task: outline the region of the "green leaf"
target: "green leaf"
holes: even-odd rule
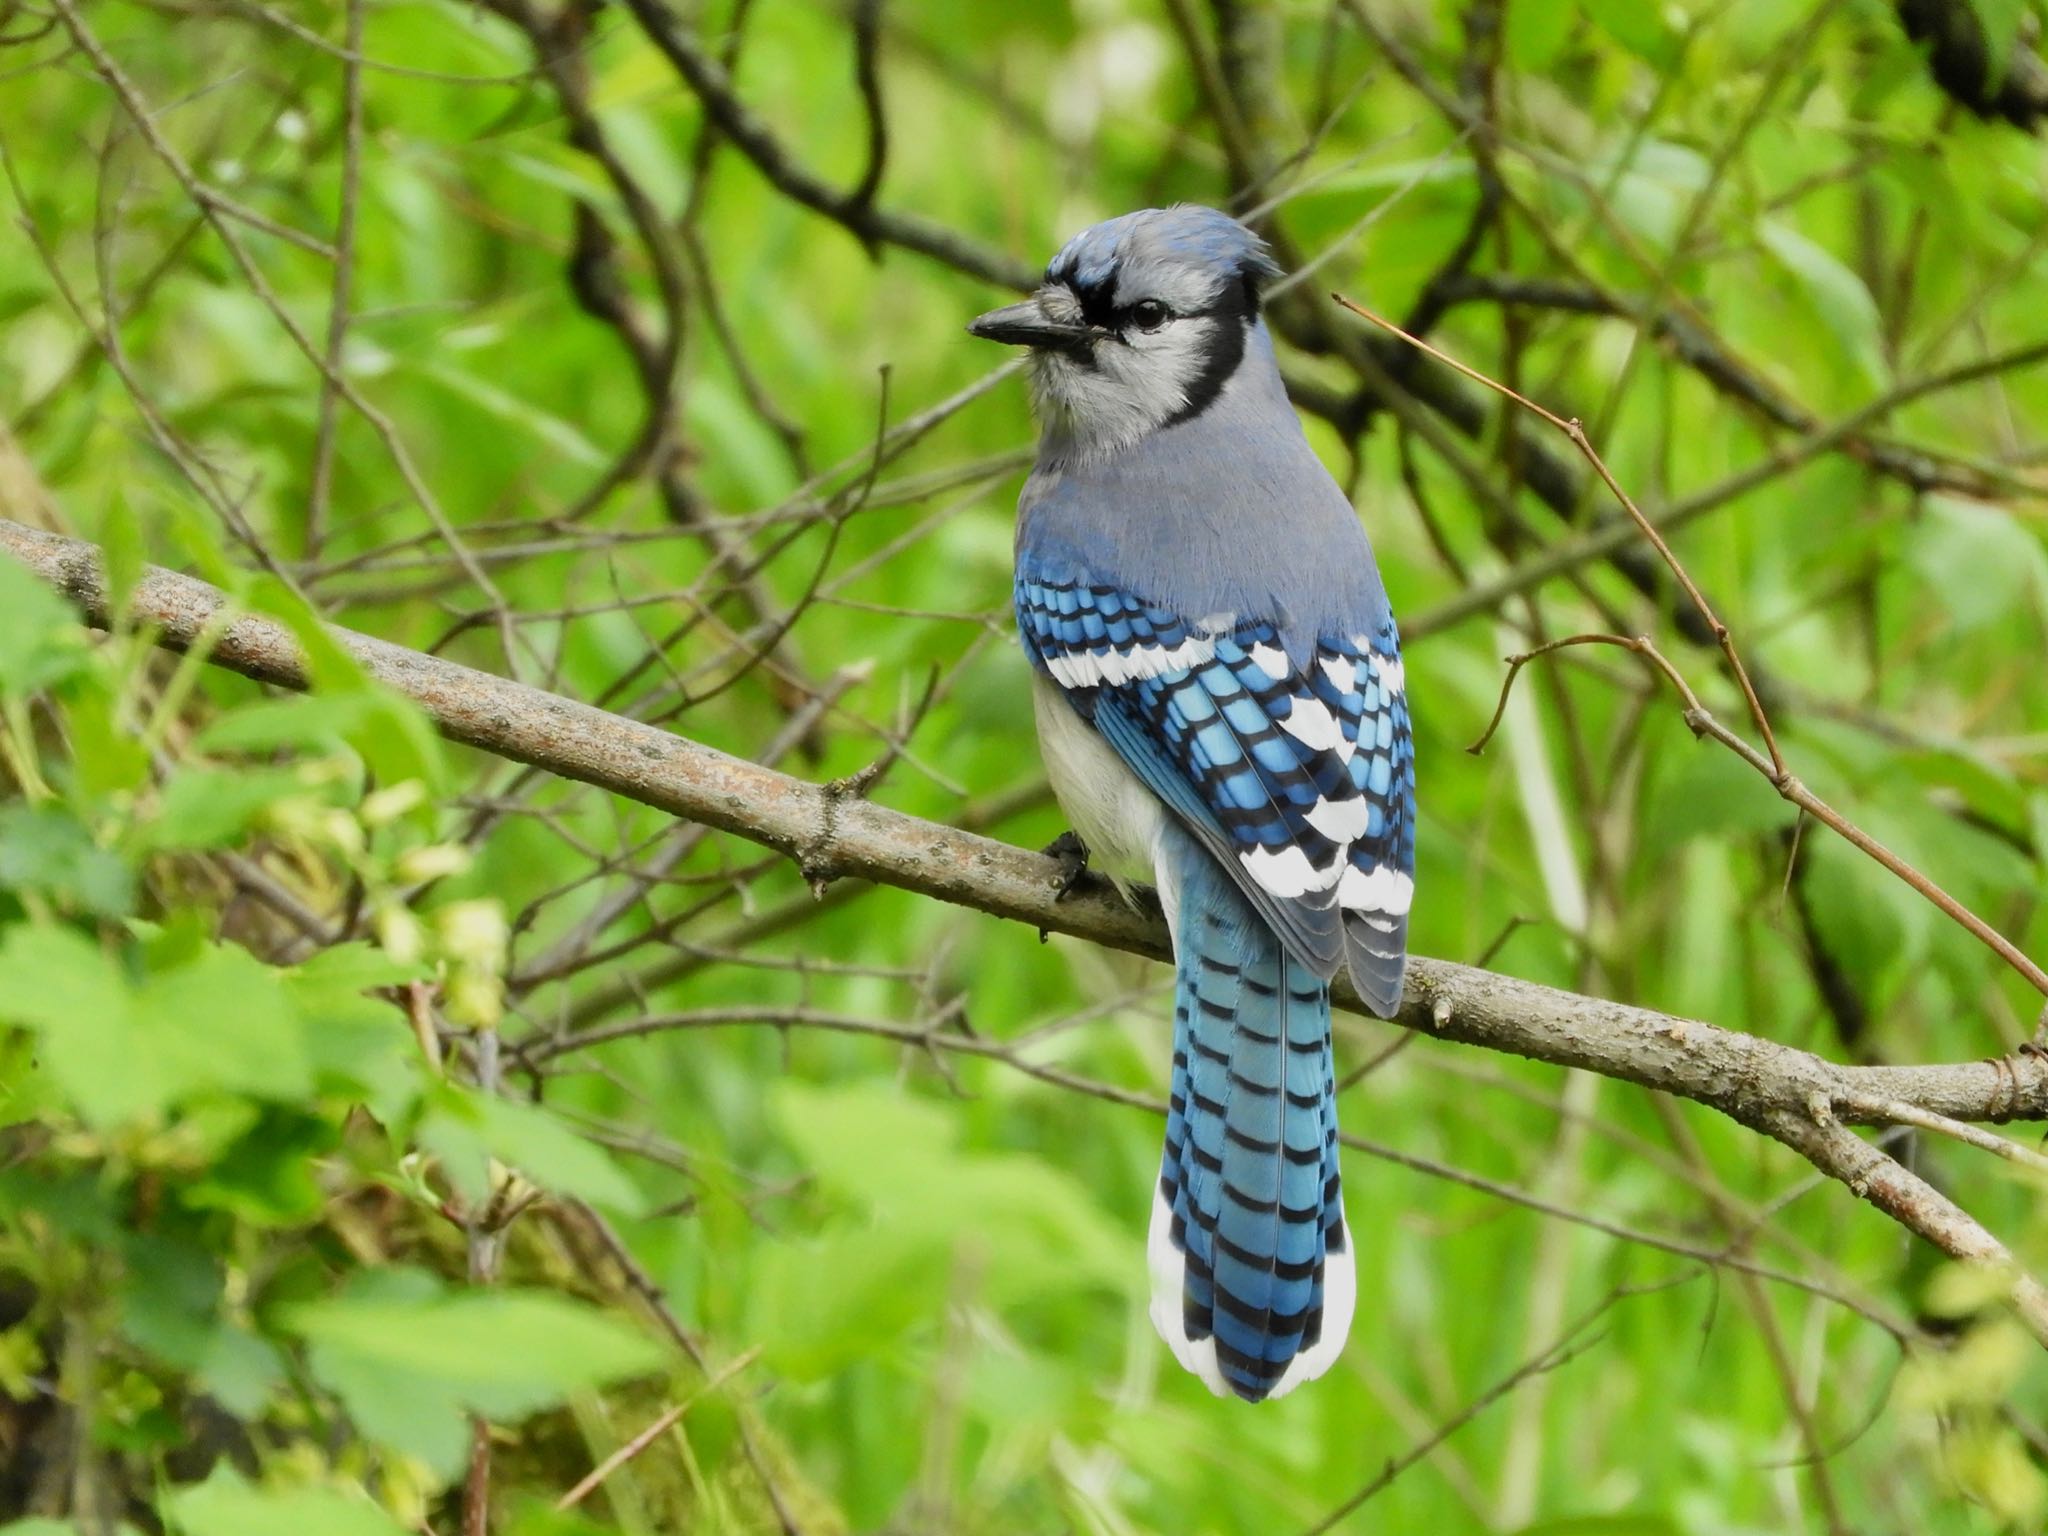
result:
[[[451,1113],[444,1107],[423,1117],[413,1137],[421,1150],[436,1159],[441,1173],[463,1200],[473,1203],[489,1198],[491,1153],[485,1143],[478,1117],[465,1113]]]
[[[1740,837],[1789,827],[1796,814],[1763,776],[1715,743],[1678,741],[1671,752],[1679,761],[1658,786],[1648,810],[1647,823],[1659,842],[1677,843],[1701,836]]]
[[[66,691],[65,719],[69,750],[69,769],[74,793],[86,800],[123,795],[140,790],[149,781],[151,766],[148,748],[139,736],[127,714],[127,702],[109,683],[87,674]]]
[[[1762,246],[1797,282],[1842,353],[1872,390],[1884,387],[1889,378],[1882,345],[1882,326],[1877,306],[1861,277],[1833,254],[1780,220],[1762,219],[1756,228]]]
[[[254,1486],[223,1465],[205,1483],[171,1493],[164,1506],[180,1536],[293,1536],[406,1536],[404,1526],[362,1496],[320,1487],[275,1488]]]
[[[630,229],[630,215],[623,206],[616,188],[602,175],[594,161],[564,144],[556,145],[537,140],[531,135],[520,135],[514,149],[504,140],[493,140],[484,151],[507,169],[573,202],[589,205],[615,229]]]
[[[0,554],[0,697],[24,698],[65,679],[84,666],[88,655],[84,632],[73,610],[49,587],[13,558]]]
[[[1927,64],[1921,48],[1901,31],[1886,30],[1871,37],[1868,44],[1870,52],[1863,69],[1863,76],[1848,104],[1851,118],[1865,122],[1878,118],[1883,107],[1903,88],[1925,82],[1928,73]]]
[[[14,283],[0,288],[0,323],[13,320],[38,309],[46,301],[46,290],[39,285]]]
[[[1677,235],[1682,218],[1706,184],[1711,173],[1710,162],[1691,146],[1650,136],[1641,140],[1619,140],[1601,149],[1591,168],[1599,179],[1614,181],[1613,206],[1624,224],[1654,246],[1668,246]],[[1582,194],[1567,184],[1560,189],[1575,200]]]
[[[1572,7],[1554,0],[1531,2],[1506,6],[1504,25],[1505,50],[1508,60],[1515,69],[1530,72],[1543,70],[1557,59],[1570,37],[1576,18]]]
[[[173,1096],[221,1088],[290,1102],[310,1094],[313,1084],[303,1021],[280,982],[279,973],[236,945],[209,945],[190,963],[152,975],[137,994],[138,1023],[170,1071]]]
[[[732,475],[751,500],[768,504],[786,493],[789,487],[785,449],[735,387],[716,375],[701,379],[702,388],[693,391],[685,405],[689,430],[707,440],[724,444],[720,468]]]
[[[247,1132],[229,1144],[202,1175],[181,1189],[181,1200],[192,1209],[225,1210],[253,1226],[288,1227],[316,1218],[328,1196],[314,1176],[316,1159],[333,1151],[339,1134],[327,1120],[273,1106],[257,1116]]]
[[[363,760],[376,784],[387,786],[418,780],[437,792],[449,782],[440,737],[422,709],[395,692],[380,686],[372,689],[362,725],[350,733],[349,742]]]
[[[17,926],[0,943],[0,1019],[40,1032],[39,1054],[81,1118],[100,1129],[154,1117],[192,1094],[223,1090],[284,1099],[304,1097],[313,1085],[302,1020],[278,983],[277,973],[236,946],[207,944],[186,961],[133,984],[124,966],[82,935],[64,928]]]
[[[130,500],[117,486],[98,529],[109,609],[125,623],[131,595],[146,571],[143,534]]]
[[[188,1237],[158,1232],[130,1234],[122,1246],[123,1267],[130,1279],[121,1289],[121,1332],[163,1362],[188,1369],[202,1356],[211,1333],[223,1292],[222,1268],[204,1248]]]
[[[285,974],[294,987],[359,994],[374,988],[392,987],[424,978],[428,972],[424,965],[402,963],[380,949],[365,942],[346,942],[325,948]],[[387,1005],[376,1005],[388,1015]]]
[[[392,1001],[372,995],[369,989],[396,986],[422,978],[426,966],[398,964],[382,951],[363,943],[346,943],[322,950],[278,979],[303,1019],[310,1060],[322,1083],[352,1088],[362,1095],[364,1109],[387,1125],[406,1113],[416,1101],[424,1079],[425,1063],[406,1016]]]
[[[869,1229],[831,1234],[813,1241],[780,1243],[765,1252],[750,1291],[752,1332],[766,1342],[766,1357],[773,1370],[797,1380],[824,1380],[861,1359],[872,1357],[917,1325],[942,1316],[951,1279],[950,1248],[933,1236]]]
[[[605,452],[571,422],[536,405],[530,397],[514,393],[470,371],[440,364],[425,364],[417,368],[418,374],[461,396],[492,417],[531,436],[538,444],[563,460],[590,469],[602,468],[607,461]]]
[[[307,777],[297,768],[240,768],[229,770],[185,766],[168,781],[155,815],[142,829],[142,846],[149,851],[216,848],[239,842],[275,803],[308,793]]]
[[[120,917],[131,909],[133,898],[132,879],[125,863],[96,844],[84,825],[64,810],[18,802],[0,807],[0,886],[39,893],[62,906],[97,916]]]
[[[1129,1244],[1079,1183],[1038,1156],[960,1151],[953,1144],[952,1121],[938,1108],[896,1091],[873,1087],[817,1088],[786,1081],[775,1092],[777,1119],[822,1184],[873,1210],[884,1226],[904,1241],[935,1242],[942,1252],[972,1252],[997,1301],[1018,1301],[1073,1287],[1129,1288],[1139,1279]],[[862,1156],[845,1156],[848,1147],[860,1147]]]
[[[1909,540],[1909,567],[1934,596],[1958,633],[1974,633],[2016,614],[2037,615],[2048,596],[2048,554],[2037,535],[2006,510],[1948,495],[1930,494],[1924,500],[1925,513]],[[2037,643],[2042,633],[2037,623],[2032,631]]]
[[[342,694],[364,692],[373,686],[361,665],[320,616],[311,609],[301,595],[272,575],[243,576],[240,584],[245,602],[255,611],[270,615],[290,629],[303,651],[314,692]]]
[[[288,1378],[285,1364],[277,1348],[271,1342],[232,1323],[223,1323],[216,1331],[196,1372],[201,1386],[239,1419],[254,1419]]]
[[[0,939],[0,1020],[41,1032],[39,1053],[51,1075],[86,1123],[103,1128],[155,1112],[167,1097],[168,1076],[153,1055],[140,1047],[132,996],[124,975],[97,945],[73,930],[53,927],[17,926]],[[108,1063],[120,1063],[121,1071],[107,1071]]]
[[[559,1511],[543,1501],[529,1499],[514,1511],[506,1536],[617,1536],[617,1527],[599,1523],[574,1510]]]
[[[313,694],[257,702],[243,706],[207,724],[195,744],[206,753],[264,753],[294,749],[308,756],[327,756],[344,747],[356,752],[379,785],[389,786],[417,778],[433,789],[444,783],[440,741],[421,711],[401,695],[369,681],[323,627],[299,614],[294,633],[318,636],[334,680]]]
[[[1627,49],[1660,69],[1668,68],[1677,62],[1678,40],[1665,20],[1663,7],[1640,0],[1581,0],[1580,8],[1592,23]],[[1538,8],[1564,9],[1556,0],[1538,0]],[[1514,9],[1528,8],[1526,2]]]
[[[196,748],[208,754],[235,752],[263,753],[289,748],[317,755],[333,751],[368,723],[373,697],[365,691],[327,695],[299,695],[259,701],[237,708],[208,723],[195,737]]]
[[[451,1157],[474,1164],[470,1141],[547,1189],[584,1199],[629,1216],[645,1210],[644,1196],[606,1150],[590,1142],[543,1107],[476,1093],[451,1085],[438,1094],[436,1107],[418,1132],[422,1143],[438,1151],[445,1145]]]
[[[1808,902],[1819,937],[1830,958],[1859,981],[1866,997],[1899,966],[1916,961],[1926,950],[1934,909],[1913,890],[1838,837],[1809,833],[1802,846]]]
[[[462,1460],[466,1411],[505,1421],[558,1404],[571,1395],[659,1369],[664,1354],[650,1339],[606,1314],[557,1294],[516,1290],[439,1293],[430,1279],[413,1271],[364,1277],[344,1295],[290,1309],[286,1323],[309,1343],[314,1374],[340,1395],[361,1431],[395,1449],[419,1456],[444,1475],[451,1475]]]

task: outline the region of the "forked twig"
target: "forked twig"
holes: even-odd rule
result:
[[[1913,888],[2022,975],[2038,991],[2048,996],[2048,972],[1941,886],[1818,797],[1787,767],[1765,712],[1729,631],[1659,532],[1613,476],[1576,419],[1565,419],[1339,293],[1330,296],[1342,307],[1425,352],[1447,366],[1530,411],[1568,436],[1657,551],[1713,632],[1740,688],[1766,749],[1763,753],[1709,712],[1674,667],[1647,638],[1597,634],[1573,636],[1507,659],[1510,666],[1492,723],[1470,750],[1480,751],[1497,728],[1516,674],[1528,661],[1569,646],[1603,643],[1634,651],[1661,672],[1683,698],[1686,724],[1696,735],[1710,737],[1736,753],[1766,778],[1780,796],[1814,817]]]
[[[1730,633],[1653,523],[1649,520],[1608,469],[1577,418],[1563,418],[1511,388],[1452,357],[1426,341],[1342,295],[1333,292],[1332,298],[1342,307],[1411,344],[1460,373],[1522,406],[1567,436],[1647,538],[1684,589],[1718,643],[1744,695],[1752,719],[1766,745],[1773,768],[1780,775],[1787,771],[1770,722]]]
[[[1509,669],[1504,678],[1495,711],[1481,735],[1465,749],[1471,755],[1481,754],[1500,726],[1514,682],[1521,669],[1529,662],[1563,649],[1588,645],[1610,645],[1637,653],[1665,676],[1686,703],[1688,713],[1703,711],[1693,690],[1671,662],[1660,652],[1646,634],[1632,637],[1600,633],[1589,633],[1565,637],[1504,658]]]

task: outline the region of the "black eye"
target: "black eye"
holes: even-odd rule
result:
[[[1145,300],[1134,304],[1129,311],[1130,322],[1136,329],[1146,332],[1158,331],[1172,316],[1166,304],[1153,300]]]

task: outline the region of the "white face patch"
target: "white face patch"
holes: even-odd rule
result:
[[[1239,322],[1184,315],[1149,333],[1133,328],[1120,336],[1095,341],[1086,357],[1055,349],[1041,349],[1032,354],[1032,381],[1035,403],[1050,432],[1071,445],[1073,457],[1096,457],[1124,449],[1183,411],[1219,340],[1218,327]]]

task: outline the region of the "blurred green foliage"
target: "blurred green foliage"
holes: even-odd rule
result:
[[[0,889],[0,1514],[7,1532],[454,1532],[480,1415],[498,1532],[1259,1532],[1315,1529],[1399,1457],[1457,1426],[1333,1529],[1620,1533],[2038,1530],[2048,1401],[2036,1350],[1895,1227],[1777,1147],[1694,1105],[1339,1020],[1345,1096],[1347,1206],[1361,1243],[1359,1318],[1339,1369],[1278,1405],[1219,1403],[1175,1369],[1143,1319],[1143,1247],[1158,1120],[1073,1085],[1158,1097],[1169,1051],[1161,970],[883,889],[809,890],[785,860],[455,748],[320,636],[317,617],[523,678],[819,780],[886,765],[873,794],[904,810],[1038,845],[1061,829],[1035,769],[1024,662],[1007,638],[1010,508],[1031,434],[1022,387],[1006,379],[882,454],[875,436],[974,385],[999,361],[960,329],[1001,293],[946,260],[860,240],[769,184],[618,4],[554,34],[610,170],[507,4],[42,0],[1,10],[0,513],[100,541],[119,597],[147,558],[205,575],[312,647],[318,688],[296,699],[157,650],[131,621],[89,636],[32,577],[0,561]],[[1271,227],[1322,264],[1294,302],[1340,328],[1322,288],[1404,315],[1499,193],[1436,342],[1579,418],[1651,514],[1717,495],[1673,540],[1757,667],[1796,772],[2036,955],[2047,953],[2048,554],[2041,525],[2048,372],[2018,365],[1922,392],[1922,382],[2048,339],[2042,146],[1948,103],[1885,3],[1225,4],[898,4],[878,11],[888,153],[878,198],[1033,268],[1072,230],[1128,207],[1234,191],[1204,73],[1270,70]],[[1742,715],[1666,580],[1591,561],[1470,615],[1446,605],[1569,542],[1609,509],[1541,502],[1504,408],[1483,399],[1475,436],[1428,432],[1429,410],[1309,423],[1369,526],[1410,644],[1422,808],[1416,948],[1866,1061],[1970,1060],[2026,1038],[2037,1001],[1962,931],[1707,745],[1619,654],[1577,651],[1528,671],[1487,754],[1462,754],[1495,707],[1504,653],[1587,628],[1652,632],[1724,719]],[[850,8],[808,0],[715,1],[680,13],[793,160],[836,189],[859,180],[869,145]],[[1945,1143],[1917,1165],[2030,1261],[2048,1262],[2036,1191]],[[343,204],[354,209],[339,376],[390,430],[322,384]],[[568,1513],[554,1501],[674,1404],[683,1417]],[[674,317],[677,366],[653,409],[626,330],[660,341]],[[1304,396],[1358,388],[1342,357],[1287,348]],[[2026,46],[2031,5],[1975,4],[1997,51]],[[1806,455],[1806,436],[1897,390],[1901,401]],[[606,246],[629,325],[589,302]],[[1551,306],[1507,292],[1540,280],[1600,301]],[[358,114],[343,59],[352,13],[362,24]],[[95,52],[151,115],[143,136]]]

